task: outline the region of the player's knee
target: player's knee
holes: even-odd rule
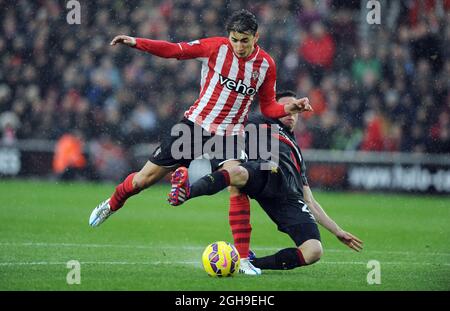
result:
[[[323,250],[321,246],[322,245],[318,245],[318,246],[312,249],[311,254],[309,260],[309,264],[315,263],[315,262],[319,261],[323,254]]]
[[[245,185],[248,179],[248,172],[244,167],[240,166],[236,166],[227,170],[229,174],[230,178],[230,185],[233,186],[237,187],[241,187]]]
[[[323,254],[323,249],[320,241],[318,240],[310,239],[312,240],[309,240],[304,243],[299,247],[302,252],[306,264],[312,264],[318,261],[319,261]]]

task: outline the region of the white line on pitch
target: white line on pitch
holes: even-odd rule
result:
[[[0,246],[11,246],[16,247],[20,246],[29,247],[77,247],[108,248],[112,248],[155,249],[157,248],[162,249],[191,250],[203,250],[205,246],[173,245],[136,245],[114,244],[104,244],[72,243],[57,243],[35,242],[24,242],[20,243],[0,242]],[[450,253],[442,252],[428,252],[396,251],[369,250],[365,249],[364,253],[410,255],[415,254],[413,255],[444,256],[450,256]],[[327,249],[326,247],[325,252],[349,253],[349,250],[343,249]],[[275,251],[279,248],[271,247],[255,247],[254,250],[271,251]]]
[[[80,264],[97,265],[199,265],[200,267],[200,262],[190,261],[170,261],[138,262],[116,261],[80,261]],[[35,261],[31,262],[0,262],[0,266],[21,266],[42,265],[66,265],[68,262],[50,261]]]
[[[190,265],[201,266],[200,261],[169,261],[139,262],[117,261],[81,261],[80,264],[95,265]],[[32,262],[0,262],[0,266],[21,266],[44,265],[66,265],[68,262],[56,261],[36,261]],[[380,263],[383,265],[415,265],[438,266],[442,265],[445,266],[450,266],[450,263],[438,263],[440,264],[417,262],[385,262],[381,261]],[[342,265],[365,265],[368,263],[361,261],[344,261],[340,262],[332,261],[320,261],[319,264]]]

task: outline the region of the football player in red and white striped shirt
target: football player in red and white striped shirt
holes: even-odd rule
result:
[[[181,122],[191,128],[200,127],[211,136],[237,136],[243,133],[243,125],[246,121],[250,105],[258,93],[261,112],[267,117],[278,118],[303,111],[310,106],[307,98],[298,99],[287,105],[278,104],[275,99],[276,77],[276,66],[270,55],[257,45],[259,35],[257,31],[258,25],[255,17],[250,11],[242,10],[232,14],[227,24],[228,37],[216,37],[197,40],[190,42],[173,43],[164,41],[136,38],[124,35],[115,36],[110,45],[122,44],[163,58],[190,59],[198,59],[202,65],[199,97],[185,113]],[[129,197],[149,187],[182,163],[186,167],[195,155],[183,162],[174,158],[171,152],[172,143],[180,137],[166,135],[161,140],[161,144],[152,155],[141,171],[130,174],[117,188],[111,197],[97,206],[92,213],[89,222],[94,228],[99,225],[122,206]],[[251,264],[247,261],[251,229],[250,222],[250,206],[247,196],[239,193],[239,189],[235,188],[230,191],[230,221],[235,245],[243,259],[241,266],[244,271],[249,263],[250,268],[243,273],[259,275],[260,271],[252,270]],[[241,160],[245,160],[245,155],[235,153],[234,157],[213,159],[213,170],[221,168],[228,169],[239,164]],[[200,143],[204,144],[208,139],[203,139]]]

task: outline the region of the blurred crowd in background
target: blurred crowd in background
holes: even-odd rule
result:
[[[47,0],[33,1],[22,0],[12,1],[0,0],[0,130],[4,144],[19,139],[60,139],[65,134],[74,132],[82,139],[109,148],[119,154],[134,144],[157,142],[159,133],[167,131],[181,118],[183,113],[198,97],[200,80],[200,63],[194,60],[184,61],[162,59],[124,46],[111,47],[109,43],[114,36],[120,34],[178,42],[213,36],[227,36],[224,26],[226,18],[235,10],[246,8],[255,13],[259,21],[260,46],[270,53],[277,64],[278,90],[289,89],[296,91],[299,97],[308,96],[316,112],[301,116],[296,133],[302,148],[430,153],[450,153],[450,0],[381,1],[381,25],[368,25],[366,1],[301,0],[235,1],[211,0],[113,0],[81,1],[81,25],[68,25],[66,1]]]

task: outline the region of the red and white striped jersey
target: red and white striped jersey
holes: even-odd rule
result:
[[[186,118],[198,124],[211,133],[222,135],[234,135],[242,133],[243,125],[247,119],[248,111],[254,96],[258,93],[262,113],[268,117],[277,118],[285,115],[284,106],[277,103],[275,99],[276,75],[276,70],[274,61],[266,52],[256,45],[252,54],[245,58],[240,58],[236,56],[228,39],[224,37],[212,37],[193,41],[188,43],[184,42],[175,44],[162,41],[143,39],[138,38],[136,48],[147,51],[155,55],[166,57],[174,57],[178,59],[196,59],[202,62],[201,74],[200,93],[199,97],[191,107],[183,114]]]

